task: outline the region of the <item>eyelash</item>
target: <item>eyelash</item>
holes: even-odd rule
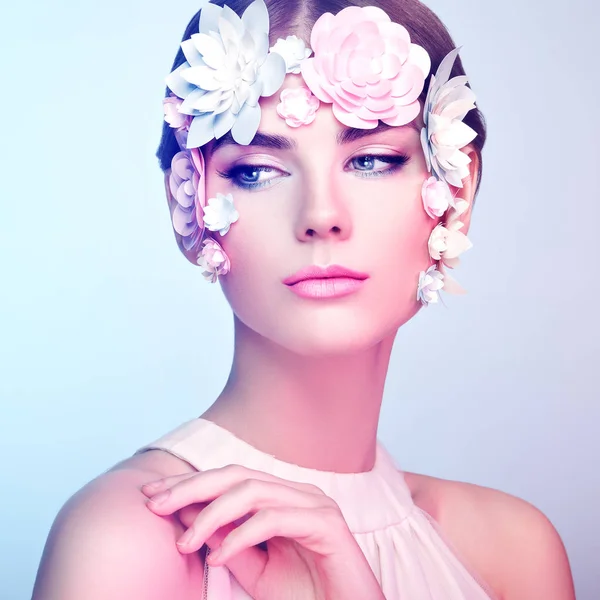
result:
[[[226,171],[216,171],[221,177],[231,181],[233,185],[242,189],[249,190],[258,189],[270,185],[271,180],[260,182],[250,182],[241,183],[234,178],[245,171],[271,172],[280,170],[277,168],[265,165],[259,165],[243,164],[237,165]],[[409,161],[409,157],[403,154],[397,155],[386,155],[366,154],[353,157],[349,162],[360,159],[369,158],[393,165],[387,169],[375,171],[362,171],[361,177],[377,177],[390,175],[399,169]],[[359,168],[358,172],[361,172]]]

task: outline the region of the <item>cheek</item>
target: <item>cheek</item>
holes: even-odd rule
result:
[[[222,289],[233,310],[244,320],[244,313],[248,311],[255,312],[260,306],[273,305],[273,283],[289,274],[298,267],[293,259],[285,256],[285,242],[289,243],[289,234],[286,238],[286,217],[278,212],[275,204],[271,203],[271,209],[267,208],[264,197],[233,190],[232,194],[239,217],[223,238],[217,233],[213,233],[229,258],[231,265],[230,273],[220,279]]]
[[[429,235],[440,219],[429,218],[422,205],[421,194],[422,179],[417,178],[408,185],[402,186],[397,194],[389,195],[389,188],[386,196],[380,195],[379,218],[366,220],[369,224],[369,231],[365,231],[365,238],[370,240],[365,245],[371,256],[369,263],[373,270],[373,295],[370,299],[371,303],[376,304],[382,315],[394,315],[395,326],[399,326],[411,318],[420,307],[416,295],[420,271],[425,271],[434,260],[429,257],[428,245]]]

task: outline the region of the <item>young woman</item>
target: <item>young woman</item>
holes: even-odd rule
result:
[[[438,17],[416,0],[381,0],[369,3],[341,0],[237,0],[204,5],[189,23],[167,83],[163,135],[158,152],[176,238],[181,250],[209,282],[219,281],[235,318],[234,364],[223,390],[207,411],[144,447],[81,489],[60,511],[50,534],[34,590],[34,600],[157,599],[364,600],[573,600],[574,592],[568,561],[560,537],[544,515],[528,503],[496,490],[401,471],[377,438],[381,401],[393,342],[399,327],[445,292],[463,291],[447,272],[470,245],[466,236],[480,179],[485,128],[453,42]]]

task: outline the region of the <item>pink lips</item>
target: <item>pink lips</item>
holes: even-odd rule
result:
[[[345,296],[354,292],[364,285],[364,281],[369,277],[366,273],[359,272],[337,265],[330,265],[326,267],[315,265],[311,266],[303,268],[293,275],[283,280],[283,284],[288,285],[297,295],[308,298],[329,298]]]

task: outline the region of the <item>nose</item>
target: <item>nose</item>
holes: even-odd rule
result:
[[[330,173],[321,173],[320,175],[313,170],[312,174],[307,176],[305,190],[298,216],[296,228],[296,236],[301,241],[309,241],[313,239],[326,239],[330,238],[342,241],[348,238],[351,233],[351,220],[347,203],[344,199],[343,189],[340,182]]]

